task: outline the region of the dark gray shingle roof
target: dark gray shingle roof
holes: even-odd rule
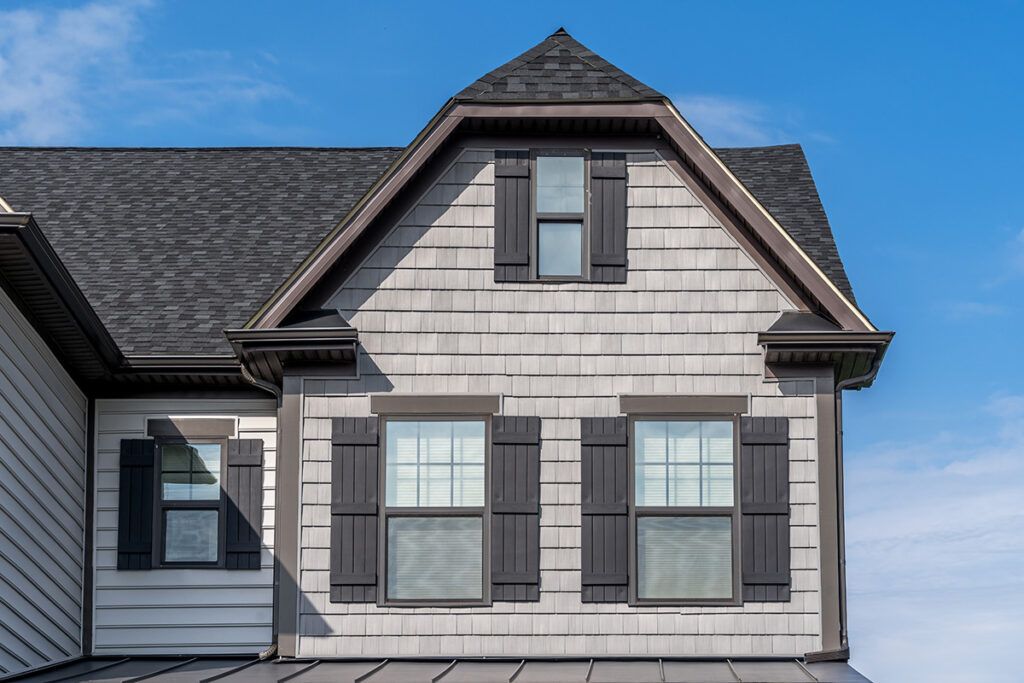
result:
[[[400,152],[400,148],[334,149],[292,149],[270,148],[188,149],[0,148],[0,194],[18,211],[33,212],[41,229],[125,354],[194,354],[231,353],[222,330],[242,325],[351,208]]]
[[[844,294],[853,301],[854,295],[836,246],[833,234],[801,145],[789,144],[776,146],[749,148],[728,148],[715,150],[722,160],[788,232]]]
[[[222,330],[241,326],[350,209],[399,153],[400,148],[334,149],[289,148],[175,149],[0,148],[0,194],[18,211],[30,211],[122,350],[129,354],[202,354],[230,352]],[[800,146],[717,150],[719,154],[828,275],[848,293],[849,285]]]
[[[455,96],[457,101],[494,102],[571,100],[580,101],[600,101],[617,100],[630,101],[663,99],[661,94],[622,71],[574,39],[562,28],[539,44],[479,79]]]

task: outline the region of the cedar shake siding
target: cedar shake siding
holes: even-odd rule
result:
[[[69,659],[80,654],[81,644],[85,519],[87,399],[5,292],[0,289],[0,676]]]
[[[361,354],[359,379],[304,378],[302,408],[299,656],[368,655],[801,655],[821,648],[815,383],[811,380],[766,381],[757,334],[794,306],[739,247],[656,153],[627,153],[627,272],[624,284],[580,283],[494,282],[494,150],[466,150],[344,283],[330,302],[359,331]],[[404,608],[331,601],[331,549],[332,419],[370,417],[370,394],[379,392],[502,394],[501,416],[540,418],[540,599],[463,608]],[[791,582],[789,600],[716,607],[661,607],[581,601],[581,419],[620,416],[620,394],[750,395],[749,417],[788,418]]]
[[[94,654],[151,654],[258,653],[269,646],[272,639],[273,592],[274,486],[276,454],[276,407],[274,401],[210,399],[102,399],[97,401],[96,434],[96,528],[94,610]],[[230,570],[223,568],[154,568],[147,570],[118,569],[119,498],[121,445],[123,440],[148,440],[147,421],[171,417],[219,417],[237,425],[237,440],[263,440],[262,541],[258,570]],[[230,492],[234,475],[230,473],[222,485]],[[231,449],[221,455],[231,464]]]

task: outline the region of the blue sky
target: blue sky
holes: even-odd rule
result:
[[[452,93],[562,26],[612,62],[670,96],[712,144],[724,146],[801,142],[806,149],[860,303],[878,326],[898,333],[875,388],[848,396],[846,419],[850,607],[854,664],[879,681],[1007,681],[1024,623],[1024,366],[1016,356],[1024,331],[1024,206],[1019,199],[1024,154],[1023,9],[1019,3],[610,3],[316,3],[102,2],[0,4],[0,144],[195,146],[268,145],[358,146],[406,144]]]

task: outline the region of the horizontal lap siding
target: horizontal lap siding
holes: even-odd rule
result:
[[[0,587],[0,675],[61,661],[80,654],[84,535],[85,471],[87,400],[5,293],[0,289]]]
[[[274,485],[276,454],[276,410],[273,401],[203,400],[101,400],[97,402],[97,419],[95,643],[96,654],[189,653],[255,653],[267,648],[272,638]],[[121,439],[146,439],[146,419],[171,416],[229,416],[238,418],[238,439],[263,439],[262,549],[259,570],[231,571],[224,569],[156,569],[149,571],[116,571],[118,508],[118,458]]]
[[[650,154],[628,156],[629,281],[613,285],[547,285],[493,282],[493,170],[486,152],[467,152],[352,277],[334,302],[359,330],[364,355],[360,380],[305,380],[303,429],[300,654],[306,656],[420,654],[802,654],[820,646],[813,387],[809,382],[765,383],[756,334],[791,306],[668,169]],[[369,391],[421,392],[490,392],[504,394],[503,414],[541,417],[540,601],[462,609],[403,609],[329,603],[331,418],[369,416]],[[710,608],[637,608],[622,604],[583,604],[580,598],[580,418],[619,415],[618,393],[752,393],[752,414],[790,417],[791,439],[793,593],[791,602]]]

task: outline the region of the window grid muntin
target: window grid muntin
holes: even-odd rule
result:
[[[381,439],[385,453],[378,460],[378,475],[383,484],[385,493],[380,506],[382,521],[378,526],[377,561],[377,605],[382,606],[402,606],[417,607],[440,606],[444,607],[475,606],[485,606],[491,604],[490,591],[490,456],[491,424],[490,415],[420,415],[404,414],[396,417],[380,416]],[[387,452],[389,427],[395,422],[426,422],[436,421],[471,422],[480,422],[484,425],[483,480],[483,502],[482,506],[436,507],[394,506],[387,504],[388,471]],[[459,517],[480,517],[483,532],[482,555],[481,600],[444,599],[390,599],[387,594],[388,574],[388,523],[390,518],[399,516],[434,517],[450,516]]]
[[[704,436],[705,425],[732,424],[722,420],[666,419],[657,420],[637,420],[637,425],[651,426],[664,424],[663,458],[650,459],[646,448],[643,449],[644,460],[634,460],[633,470],[636,486],[643,485],[643,507],[716,507],[731,508],[735,503],[735,433],[730,433],[730,452],[734,455],[726,462],[709,459],[705,460],[705,442],[712,439],[714,435]],[[706,505],[704,500],[706,489],[710,489],[710,483],[706,487],[704,482],[712,482],[716,479],[712,477],[705,478],[705,472],[710,473],[719,468],[728,468],[731,474],[732,494],[729,505]],[[697,460],[693,462],[677,459],[673,460],[673,449],[678,454],[678,446],[683,437],[671,433],[672,426],[680,424],[695,424],[697,431]],[[698,498],[697,505],[671,505],[672,501],[679,499],[679,494],[673,495],[673,483],[677,487],[685,481],[671,475],[694,466],[697,471],[696,489]],[[640,478],[637,473],[638,469],[657,468],[664,467],[664,505],[648,503],[647,477]],[[635,454],[640,446],[640,437],[636,435],[633,449]],[[710,499],[710,490],[706,491]],[[639,495],[638,489],[634,494]]]
[[[629,415],[628,460],[628,536],[629,569],[628,602],[632,605],[692,606],[737,606],[742,604],[741,570],[742,564],[740,536],[739,475],[739,415],[706,414],[668,415],[637,415]],[[732,425],[733,506],[708,506],[639,506],[636,501],[636,455],[637,447],[636,427],[638,422],[657,422],[667,420],[681,422],[701,421],[728,422]],[[732,597],[725,599],[655,599],[638,597],[637,519],[645,516],[685,517],[708,516],[730,517],[732,521]]]

